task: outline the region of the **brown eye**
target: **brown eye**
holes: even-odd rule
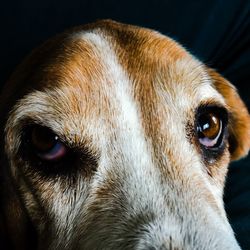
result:
[[[211,113],[205,113],[201,115],[200,115],[198,119],[197,126],[197,130],[198,134],[199,142],[206,147],[211,148],[217,146],[222,133],[222,121],[217,114]]]
[[[58,160],[65,156],[67,149],[65,145],[60,141],[59,137],[55,134],[49,129],[45,127],[39,126],[35,126],[30,129],[30,136],[29,142],[32,149],[38,157],[42,159],[42,160],[53,161]]]

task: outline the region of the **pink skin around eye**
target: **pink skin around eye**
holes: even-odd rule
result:
[[[57,160],[61,158],[65,155],[67,150],[66,151],[66,147],[62,144],[63,143],[57,142],[55,146],[47,153],[38,153],[38,155],[41,159],[49,161],[53,161]]]
[[[206,147],[210,148],[215,146],[216,145],[221,134],[222,128],[222,124],[221,124],[222,122],[220,121],[220,130],[217,136],[215,137],[217,138],[212,139],[206,138],[208,137],[200,138],[199,137],[199,142]]]

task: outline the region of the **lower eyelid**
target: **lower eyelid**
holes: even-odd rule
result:
[[[65,155],[67,150],[65,146],[62,143],[58,142],[57,143],[52,150],[48,153],[37,153],[37,154],[41,159],[48,160],[56,160],[61,158]]]

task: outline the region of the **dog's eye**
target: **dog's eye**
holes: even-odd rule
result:
[[[214,148],[219,146],[220,145],[221,139],[223,132],[223,122],[221,118],[220,118],[218,114],[211,112],[207,112],[209,113],[204,113],[199,116],[197,122],[197,131],[200,144],[201,144],[207,148]]]
[[[67,153],[67,149],[65,145],[60,141],[59,137],[55,134],[49,129],[45,127],[39,126],[32,126],[34,127],[30,128],[29,135],[29,139],[30,147],[39,158],[46,161],[57,161],[64,157]]]

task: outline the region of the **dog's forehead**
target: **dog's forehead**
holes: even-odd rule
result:
[[[52,53],[52,60],[51,57],[42,69],[43,88],[69,90],[77,89],[77,91],[82,90],[81,94],[88,96],[102,92],[103,88],[108,88],[110,90],[123,81],[125,86],[128,82],[133,95],[145,95],[149,92],[154,92],[158,89],[165,90],[165,94],[169,93],[172,98],[181,96],[183,100],[188,98],[197,102],[196,98],[202,99],[211,98],[222,99],[213,87],[203,64],[190,55],[186,50],[173,40],[158,33],[150,30],[113,23],[108,23],[108,25],[99,27],[95,27],[89,30],[77,31],[70,34],[64,41],[63,48],[56,53]]]
[[[53,87],[64,89],[82,89],[81,95],[86,96],[101,95],[105,93],[105,88],[111,97],[114,92],[113,89],[119,87],[129,88],[133,96],[138,99],[147,99],[149,102],[156,101],[149,98],[150,96],[157,99],[163,93],[169,96],[172,101],[177,101],[174,106],[178,105],[178,101],[181,97],[181,105],[188,101],[190,106],[203,100],[213,98],[223,102],[219,93],[214,89],[204,66],[177,43],[171,39],[151,30],[143,29],[128,26],[122,27],[111,26],[105,27],[98,27],[91,30],[75,32],[71,35],[69,43],[65,45],[65,54],[60,55],[61,61],[55,65],[49,65],[49,78],[57,75],[57,79],[52,82]]]
[[[39,68],[40,72],[33,72],[41,79],[33,78],[41,82],[39,91],[33,91],[21,100],[19,107],[23,112],[17,112],[19,117],[28,116],[38,120],[42,123],[51,125],[57,132],[61,132],[63,126],[64,133],[80,126],[76,123],[100,124],[99,129],[105,130],[105,120],[110,127],[117,126],[115,117],[123,113],[124,120],[131,120],[128,124],[146,123],[150,131],[158,129],[157,124],[162,123],[162,117],[170,123],[171,113],[179,115],[174,117],[174,121],[183,114],[193,112],[201,101],[214,99],[223,103],[222,97],[212,86],[204,66],[173,40],[153,31],[124,25],[109,24],[99,27],[95,27],[85,30],[78,30],[67,35],[62,44],[59,43],[52,48],[61,47],[53,52],[42,68]]]

